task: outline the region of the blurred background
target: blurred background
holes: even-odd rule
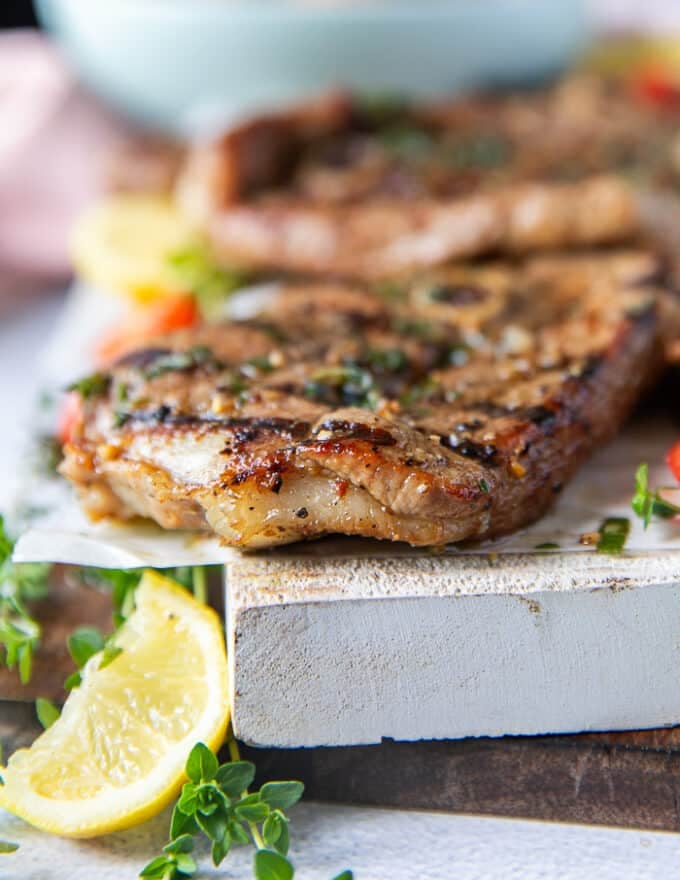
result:
[[[680,71],[680,50],[673,36],[680,31],[679,0],[493,0],[383,0],[220,0],[102,0],[94,4],[76,0],[5,0],[0,5],[0,241],[0,316],[53,286],[64,285],[70,275],[69,238],[75,219],[106,189],[116,185],[121,156],[135,155],[134,169],[142,178],[169,173],[176,139],[204,136],[251,112],[268,109],[339,83],[363,92],[432,96],[479,85],[536,82],[556,73],[582,56],[594,40],[622,39],[629,55],[640,52],[640,34],[658,41],[644,44],[645,59],[658,48],[663,64]]]

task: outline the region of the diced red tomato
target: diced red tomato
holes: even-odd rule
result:
[[[666,461],[668,466],[676,479],[680,482],[680,442],[678,442],[669,450],[666,456]]]
[[[199,310],[193,297],[185,294],[179,294],[166,297],[136,310],[120,324],[104,335],[97,344],[95,354],[98,366],[104,368],[109,366],[124,354],[158,336],[193,325],[199,320]]]
[[[651,66],[643,69],[635,74],[631,83],[633,93],[637,98],[646,103],[661,107],[676,107],[680,102],[680,84],[665,70],[657,66]]]
[[[83,412],[82,399],[79,393],[75,392],[69,392],[64,396],[59,410],[57,422],[57,439],[62,445],[72,441],[76,432],[79,428],[83,421]]]

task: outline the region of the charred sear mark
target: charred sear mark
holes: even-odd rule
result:
[[[304,519],[308,517],[308,511],[306,507],[302,507],[295,511],[296,518],[297,517],[301,519]]]
[[[485,443],[477,443],[468,439],[459,440],[455,435],[448,435],[440,438],[440,443],[454,452],[467,458],[474,459],[485,465],[497,465],[498,451],[496,447],[491,444]]]
[[[221,369],[222,365],[215,359],[213,353],[207,346],[195,345],[183,351],[176,351],[160,348],[150,348],[132,353],[124,357],[118,364],[139,370],[145,379],[150,380],[169,372],[184,372],[200,368],[207,368],[213,370]]]
[[[321,368],[314,373],[304,386],[303,393],[306,398],[334,406],[344,405],[371,408],[376,406],[380,398],[380,392],[371,373],[367,370],[354,366],[347,365],[339,367],[331,366]]]
[[[460,307],[478,304],[487,299],[489,294],[485,289],[479,286],[471,284],[435,284],[427,292],[427,296],[430,301]]]
[[[633,321],[646,321],[655,318],[657,309],[656,300],[650,297],[641,301],[636,305],[628,307],[625,311],[625,317]]]
[[[343,420],[331,420],[324,421],[319,427],[315,433],[330,432],[336,438],[362,440],[370,443],[375,446],[391,446],[396,445],[397,441],[390,432],[383,428],[371,426],[363,423]]]
[[[570,370],[571,377],[584,380],[592,378],[599,370],[603,363],[603,357],[600,355],[590,355],[581,362],[572,366]]]
[[[541,405],[528,407],[521,412],[522,418],[537,425],[545,425],[553,421],[557,418],[557,413],[553,410]]]
[[[148,347],[135,350],[123,356],[116,361],[114,367],[130,367],[142,369],[150,365],[160,358],[169,356],[173,353],[171,349],[155,347]]]
[[[292,439],[302,439],[308,435],[311,427],[307,421],[275,417],[253,418],[234,418],[221,420],[221,427],[233,432],[233,441],[241,444],[251,442],[267,434],[275,434]]]

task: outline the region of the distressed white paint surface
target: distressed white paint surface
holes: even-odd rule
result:
[[[403,740],[654,727],[680,723],[680,555],[610,558],[592,554],[538,556],[500,556],[493,564],[484,557],[308,560],[248,558],[229,566],[229,638],[234,722],[238,737],[258,745],[299,746],[371,743],[386,737]]]
[[[680,859],[680,836],[676,835],[485,818],[302,804],[291,812],[291,856],[301,880],[328,880],[343,868],[354,868],[356,880],[629,880],[657,880],[662,876],[675,877]],[[0,811],[0,834],[22,843],[19,852],[0,861],[0,877],[4,880],[134,880],[141,866],[162,846],[167,828],[167,816],[131,831],[92,841],[57,840],[27,827]],[[206,851],[201,851],[199,880],[246,880],[251,877],[249,849],[234,849],[218,871],[211,866]]]

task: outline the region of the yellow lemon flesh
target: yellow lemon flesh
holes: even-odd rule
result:
[[[81,217],[74,230],[72,240],[72,257],[75,268],[79,276],[99,289],[126,295],[140,302],[147,302],[179,289],[177,277],[168,261],[172,255],[192,246],[197,240],[193,227],[170,199],[158,196],[140,195],[119,195],[105,199]]]
[[[101,653],[90,659],[83,670],[81,685],[70,693],[60,718],[27,749],[17,750],[2,773],[6,784],[0,787],[0,805],[42,830],[65,836],[88,837],[123,829],[151,818],[175,798],[185,778],[184,765],[190,749],[199,740],[216,750],[223,742],[229,718],[226,652],[218,614],[201,604],[174,582],[149,571],[145,574],[136,592],[136,609],[118,632],[114,643],[123,650],[110,664],[100,669]]]

